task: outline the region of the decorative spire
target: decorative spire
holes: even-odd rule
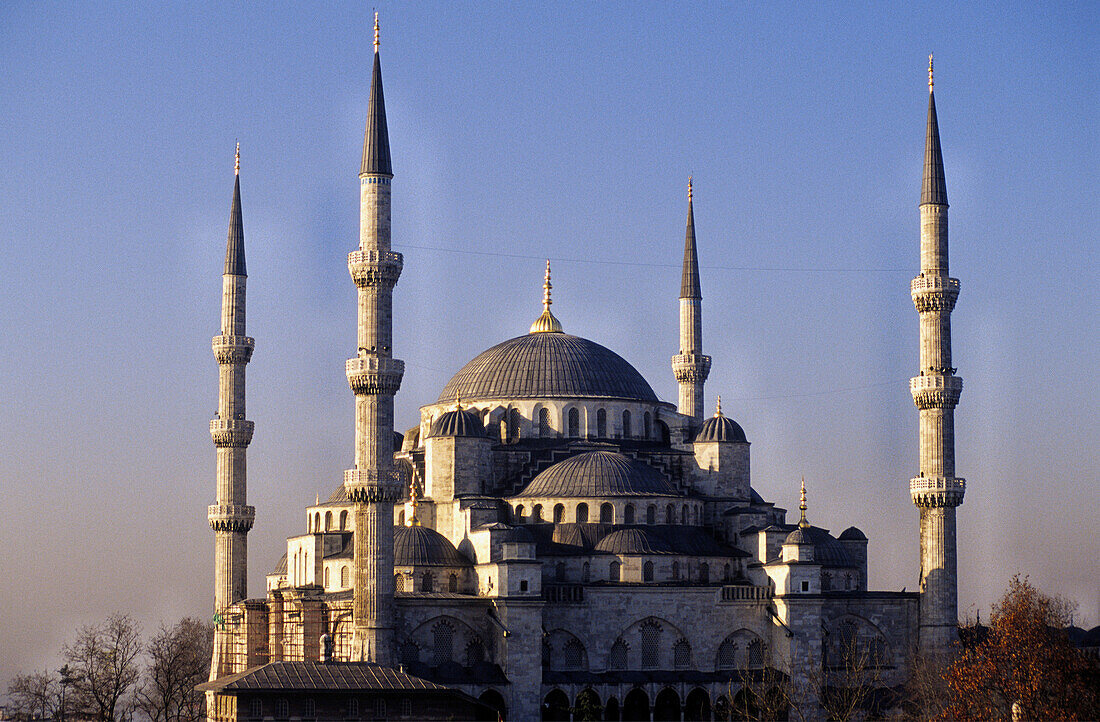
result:
[[[701,299],[701,291],[697,253],[693,212],[693,190],[692,177],[689,175],[688,188],[688,209],[686,229],[680,298],[688,298]]]
[[[462,411],[463,409],[461,402],[461,395],[460,393],[456,395],[455,406],[454,411]]]
[[[376,12],[375,21],[374,55],[371,86],[360,175],[375,174],[393,176],[392,169],[380,63],[378,21]]]
[[[539,318],[533,323],[530,329],[530,333],[556,332],[559,333],[563,332],[562,325],[550,311],[550,307],[552,303],[551,296],[552,285],[551,280],[550,260],[547,258],[544,284],[543,311]]]
[[[800,501],[799,507],[801,516],[798,526],[801,528],[806,528],[810,526],[806,514],[807,509],[806,496],[806,488],[804,479],[804,475],[801,482]]]
[[[410,484],[410,513],[407,522],[407,526],[419,526],[420,522],[417,515],[418,503],[418,498],[417,486],[415,482]]]
[[[239,142],[237,144],[235,167],[235,177],[227,239],[227,250],[224,271],[224,275],[231,275],[246,276],[243,222],[243,217],[241,205],[239,167]]]
[[[240,146],[239,142],[236,142],[235,163],[235,175],[239,176],[240,168]]]
[[[926,142],[921,196],[920,205],[931,204],[948,205],[945,176],[938,128],[938,124],[932,80],[932,59],[930,55],[929,66],[929,100],[926,135]]]
[[[721,404],[721,397],[722,396],[718,395],[717,400],[715,418],[723,416]]]

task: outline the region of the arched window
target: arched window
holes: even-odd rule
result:
[[[450,573],[448,580],[448,591],[452,593],[458,593],[458,576],[454,573]]]
[[[614,670],[626,670],[628,663],[628,647],[621,638],[616,640],[611,649],[609,656],[609,669]]]
[[[652,621],[648,621],[641,626],[641,659],[642,667],[651,669],[659,666],[659,648],[661,629],[659,625]]]
[[[405,511],[401,510],[398,515],[398,526],[405,526]]]
[[[629,525],[635,523],[635,509],[633,504],[627,504],[624,509],[624,523]]]
[[[680,565],[678,561],[673,561],[671,569],[672,579],[679,580],[680,576]]]
[[[590,581],[590,563],[586,561],[583,563],[582,572],[582,581],[586,583]]]
[[[536,504],[532,509],[532,522],[542,522],[542,504]]]
[[[653,581],[654,571],[654,564],[650,561],[646,561],[643,565],[643,581]]]
[[[680,523],[683,525],[688,525],[690,522],[689,512],[689,508],[686,504],[682,506],[681,512]]]
[[[452,661],[453,657],[453,645],[454,629],[447,621],[441,621],[432,628],[433,640],[433,666],[439,666]]]
[[[289,704],[287,698],[278,698],[275,703],[275,719],[287,719],[289,716]]]
[[[646,517],[646,521],[647,525],[652,525],[656,524],[656,506],[652,504],[647,507]]]
[[[333,517],[331,511],[327,511],[325,515],[325,519],[324,530],[328,531],[332,530]]]
[[[313,516],[307,513],[307,533],[313,533]]]
[[[340,512],[339,523],[339,527],[341,531],[347,530],[348,510],[344,510]]]
[[[622,413],[622,438],[629,438],[632,436],[631,423],[631,415],[629,410],[624,410]]]
[[[434,592],[434,578],[431,572],[424,572],[421,581],[421,592]]]
[[[374,715],[375,719],[386,719],[387,707],[385,698],[379,697],[374,700]]]
[[[691,644],[685,639],[680,639],[673,647],[674,668],[679,669],[686,669],[691,667]]]
[[[647,411],[644,415],[643,420],[643,426],[644,438],[650,439],[652,435],[652,420],[651,413]]]
[[[609,580],[613,582],[620,581],[620,576],[621,566],[620,562],[616,561],[612,561],[609,566]]]
[[[666,507],[665,514],[665,523],[670,525],[675,523],[675,514],[674,507],[671,503]]]
[[[551,431],[550,412],[548,408],[544,407],[538,411],[538,428],[540,437],[547,437],[551,435]]]
[[[556,581],[560,582],[564,582],[566,578],[566,568],[564,562],[557,562],[555,569],[555,577]]]
[[[554,505],[553,514],[553,519],[554,523],[562,523],[564,515],[564,507],[561,503]]]
[[[347,588],[349,585],[349,566],[342,566],[340,573],[340,584],[342,588]]]
[[[706,562],[702,562],[699,566],[699,581],[703,583],[709,583],[709,566]]]
[[[518,409],[511,408],[507,411],[506,416],[507,420],[506,424],[507,430],[507,443],[516,443],[520,438],[520,426],[521,418]]]
[[[304,700],[303,719],[312,719],[316,717],[316,704],[314,698],[308,698]]]
[[[749,668],[755,668],[762,667],[764,663],[765,647],[761,639],[755,639],[749,643],[747,650],[748,664]]]
[[[607,438],[607,417],[606,410],[602,408],[597,410],[597,438]]]
[[[326,589],[330,586],[330,568],[326,567],[323,573],[323,584]]]
[[[319,511],[315,515],[315,519],[313,529],[314,532],[319,532],[321,529],[321,515]]]
[[[614,508],[612,504],[606,502],[601,505],[600,514],[600,523],[607,524],[612,524],[614,520]]]
[[[723,581],[731,581],[731,566],[729,563],[725,563],[723,571]]]
[[[401,573],[395,573],[394,578],[394,586],[395,592],[401,592],[405,591],[404,585],[403,578]]]
[[[476,638],[470,642],[466,649],[466,667],[472,667],[485,661],[485,651],[484,646],[480,639]]]
[[[516,522],[521,524],[524,523],[524,515],[525,509],[522,504],[515,507],[514,518]]]
[[[568,413],[568,436],[572,438],[580,437],[580,427],[579,410],[576,408],[571,408]]]
[[[562,665],[567,670],[578,670],[583,668],[583,663],[585,652],[584,648],[580,641],[575,638],[571,638],[564,646],[563,650]]]
[[[416,644],[410,641],[406,641],[401,648],[401,660],[406,666],[416,664],[419,660],[419,649]]]
[[[577,523],[586,523],[588,520],[588,513],[589,511],[587,503],[581,503],[577,505],[575,518]]]
[[[722,643],[719,648],[718,657],[718,667],[721,669],[732,669],[736,668],[736,661],[738,646],[733,640],[732,637],[727,637]]]
[[[358,718],[359,714],[359,699],[355,697],[351,697],[347,699],[346,710],[346,717],[350,719]]]

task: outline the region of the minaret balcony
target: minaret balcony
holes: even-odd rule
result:
[[[966,485],[965,479],[954,477],[922,477],[910,479],[910,492],[914,504],[919,507],[955,507],[961,505],[965,493]]]
[[[366,502],[397,501],[403,496],[404,484],[400,472],[395,469],[387,470],[353,468],[344,471],[344,485],[350,500],[354,502]]]
[[[672,357],[672,366],[677,382],[701,383],[707,379],[711,365],[711,356],[698,354],[677,354]]]
[[[910,378],[910,389],[915,404],[919,409],[940,408],[956,408],[963,386],[963,379],[958,376],[942,374],[931,374]]]
[[[921,275],[911,281],[911,295],[915,306],[918,312],[933,311],[951,311],[954,307],[961,287],[958,279],[935,275]]]
[[[356,395],[394,395],[398,391],[403,377],[404,361],[387,357],[373,356],[362,356],[346,360],[346,373],[350,387]]]
[[[396,284],[403,268],[403,255],[392,251],[370,250],[357,250],[348,254],[348,267],[353,280],[358,288],[377,287],[392,289]]]
[[[250,359],[254,349],[255,342],[252,337],[233,335],[217,335],[212,338],[212,350],[218,362],[222,364],[241,363],[247,363]]]
[[[210,433],[216,447],[247,447],[252,439],[254,430],[254,422],[243,419],[223,419],[218,418],[210,420]]]
[[[247,532],[252,528],[255,518],[255,507],[247,505],[220,505],[216,504],[208,506],[208,519],[213,531]]]

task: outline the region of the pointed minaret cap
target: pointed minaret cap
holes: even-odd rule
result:
[[[688,210],[683,263],[681,291],[680,298],[701,299],[701,292],[697,254],[693,213],[693,192],[692,177],[689,176],[688,185]]]
[[[802,476],[800,495],[800,503],[799,507],[801,516],[798,526],[801,528],[806,528],[810,526],[806,514],[808,508],[806,501],[806,488],[804,478]]]
[[[241,206],[239,172],[240,166],[240,158],[239,143],[237,143],[235,158],[235,178],[227,239],[227,250],[223,275],[231,275],[246,276],[243,222],[243,218]]]
[[[375,13],[374,55],[371,86],[366,125],[360,175],[372,174],[392,176],[391,160],[385,109],[379,50],[379,35],[378,14]]]
[[[931,204],[948,205],[945,176],[941,149],[933,87],[933,56],[929,54],[929,103],[928,108],[922,188],[920,204]]]
[[[552,286],[551,281],[550,261],[547,258],[546,265],[544,285],[543,311],[539,318],[531,325],[529,333],[545,333],[550,332],[559,333],[563,333],[563,328],[559,320],[550,312]]]

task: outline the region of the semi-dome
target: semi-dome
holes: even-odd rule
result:
[[[556,464],[539,473],[517,496],[522,497],[557,498],[633,496],[683,496],[661,472],[645,463],[616,452],[599,450],[580,453]]]
[[[838,539],[841,541],[867,541],[867,537],[861,530],[854,526],[851,526],[841,533]]]
[[[486,435],[484,427],[478,415],[464,409],[455,409],[441,415],[432,422],[428,437],[482,437]]]
[[[714,416],[705,420],[694,440],[696,442],[748,442],[742,427],[731,419],[723,415],[721,409],[721,397],[718,397],[717,410]]]
[[[452,377],[438,398],[437,403],[454,403],[460,396],[464,400],[550,398],[613,398],[657,402],[655,393],[640,373],[619,355],[599,344],[580,337],[558,332],[535,332],[506,341],[479,354]]]
[[[604,552],[623,555],[638,554],[670,554],[675,553],[674,549],[663,536],[640,527],[632,527],[613,532],[602,539],[596,544],[595,549]]]
[[[426,527],[415,525],[394,527],[394,565],[399,566],[445,566],[449,567],[470,566],[472,562],[457,550],[446,538],[436,531]]]

